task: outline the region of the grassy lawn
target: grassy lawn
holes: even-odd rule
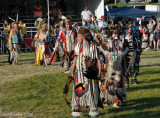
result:
[[[17,79],[13,78],[8,80],[8,74],[4,75],[1,72],[1,76],[3,75],[3,79],[7,79],[0,82],[0,117],[14,113],[19,114],[19,118],[27,117],[40,118],[71,118],[71,108],[68,107],[63,99],[63,89],[67,79],[68,74],[64,74],[60,68],[58,62],[50,66],[46,66],[36,67],[33,63],[34,59],[33,54],[22,54],[20,62],[21,65],[15,66],[9,66],[5,61],[6,57],[0,55],[0,57],[4,63],[0,62],[1,70],[5,68],[10,69],[14,68],[15,70],[19,70],[27,66],[25,70],[32,70],[32,73],[26,72],[18,72],[14,75],[11,70],[5,71],[10,73],[10,76],[18,76],[19,73],[22,76]],[[141,84],[134,86],[136,85],[130,85],[130,88],[127,89],[127,100],[126,104],[122,109],[118,109],[110,107],[105,107],[105,109],[99,109],[100,113],[99,118],[160,118],[160,51],[148,51],[143,53],[141,57],[141,63],[140,74],[137,78]],[[80,118],[87,118],[88,110],[84,109],[84,116]],[[68,97],[69,101],[71,101],[72,87],[70,87],[70,91]],[[37,68],[39,72],[36,72]],[[27,60],[30,59],[30,61]],[[41,72],[41,74],[38,73]]]

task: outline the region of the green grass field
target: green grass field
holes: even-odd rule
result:
[[[21,54],[21,58],[19,62],[20,64],[16,66],[10,66],[6,63],[7,55],[0,55],[0,69],[3,73],[1,71],[0,76],[2,77],[0,80],[0,118],[6,118],[10,117],[11,118],[15,115],[19,118],[24,118],[28,117],[37,118],[71,118],[71,109],[66,104],[63,98],[63,89],[67,80],[67,76],[70,74],[65,74],[63,69],[60,68],[58,62],[50,66],[46,66],[36,67],[34,64],[34,54],[30,54],[24,53],[26,54]],[[139,85],[130,85],[130,87],[127,91],[127,100],[126,104],[122,109],[118,109],[111,107],[105,107],[105,109],[99,109],[100,113],[99,118],[160,118],[160,51],[149,51],[147,52],[143,52],[141,56],[141,60],[140,75],[136,78],[140,81]],[[83,114],[85,115],[80,118],[87,118],[88,110],[84,109]],[[72,87],[70,87],[70,91],[67,98],[71,101]],[[17,76],[20,74],[22,76]]]

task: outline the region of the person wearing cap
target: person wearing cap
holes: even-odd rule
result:
[[[37,32],[34,38],[35,42],[36,40],[35,56],[35,63],[38,67],[41,63],[41,66],[44,62],[47,66],[47,63],[48,65],[51,57],[51,52],[48,45],[47,35],[48,35],[47,29],[47,25],[48,24],[44,23],[41,25],[41,29],[38,31]]]
[[[85,6],[84,11],[81,12],[81,14],[82,24],[84,28],[89,28],[90,26],[91,19],[92,15],[93,14],[89,11],[87,6]]]
[[[18,25],[16,24],[13,25],[13,30],[10,31],[9,38],[9,48],[11,56],[10,54],[10,60],[9,64],[16,64],[14,65],[18,64],[18,56],[19,58],[18,50],[19,46],[18,41],[19,43],[18,34]]]
[[[107,27],[107,23],[105,21],[105,17],[103,16],[102,15],[100,21],[98,21],[98,24],[99,30],[102,30],[102,34],[105,35],[106,35],[106,31],[105,28]]]
[[[62,46],[63,50],[63,54],[64,60],[62,62],[61,66],[65,68],[65,70],[66,68],[65,73],[71,72],[69,70],[71,63],[70,65],[71,61],[72,60],[69,60],[72,55],[73,55],[75,43],[77,37],[77,33],[75,29],[72,28],[69,20],[67,21],[66,21],[65,25],[65,29],[63,29],[60,33],[56,43],[55,49],[57,50],[57,49],[60,44],[61,41],[63,44],[63,48]]]
[[[77,43],[75,46],[75,51],[72,68],[72,77],[75,78],[74,81],[73,85],[74,83],[72,98],[72,115],[73,117],[77,117],[82,116],[82,107],[85,106],[89,107],[89,114],[91,117],[95,117],[99,115],[99,113],[97,107],[99,98],[98,83],[99,78],[101,74],[101,64],[98,56],[97,49],[96,45],[95,45],[91,42],[92,38],[92,37],[89,31],[83,28],[80,28],[77,37]],[[98,64],[98,69],[96,65],[96,64]]]

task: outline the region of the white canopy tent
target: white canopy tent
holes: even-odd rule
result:
[[[66,11],[69,12],[76,12],[77,15],[79,15],[82,13],[80,12],[84,10],[84,6],[88,6],[88,9],[96,16],[98,17],[96,18],[100,18],[103,14],[104,16],[104,0],[66,0],[64,1],[66,5]]]
[[[69,13],[71,12],[77,14],[79,16],[81,16],[81,12],[83,11],[85,6],[89,7],[88,8],[92,13],[94,15],[98,18],[101,18],[99,17],[104,16],[104,0],[64,0],[64,2],[66,6],[66,12]],[[48,13],[48,28],[49,26],[49,0],[45,0],[47,1]]]

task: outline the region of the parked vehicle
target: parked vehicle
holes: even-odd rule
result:
[[[145,10],[147,11],[156,12],[160,12],[160,5],[146,5]]]
[[[160,5],[146,5],[145,9],[146,11],[155,12],[156,16],[156,17],[160,17]]]

